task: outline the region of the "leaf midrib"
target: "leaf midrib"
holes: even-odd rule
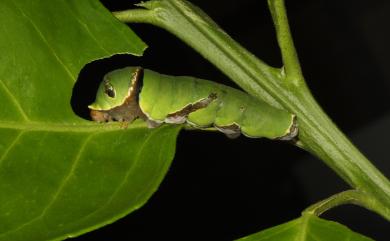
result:
[[[114,122],[110,123],[104,123],[100,124],[92,122],[88,123],[87,121],[81,123],[76,121],[72,123],[64,123],[42,122],[26,121],[22,122],[16,121],[0,121],[0,129],[10,129],[24,131],[36,131],[59,132],[79,132],[83,133],[98,132],[105,132],[121,130],[126,129],[140,129],[147,128],[145,123],[140,121],[135,122],[128,126],[123,126],[123,124]]]

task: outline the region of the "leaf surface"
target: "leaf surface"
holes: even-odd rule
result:
[[[150,130],[141,122],[137,122],[124,129],[117,124],[98,124],[81,119],[74,114],[70,104],[72,89],[83,66],[92,61],[120,53],[141,55],[146,46],[129,28],[117,20],[96,0],[41,0],[37,1],[25,0],[1,0],[0,5],[0,205],[0,241],[37,240],[56,240],[77,235],[115,221],[143,205],[157,188],[165,174],[173,157],[178,128],[168,126]]]
[[[237,240],[238,241],[309,241],[357,241],[372,241],[372,239],[352,231],[345,226],[336,222],[325,220],[310,214],[304,214],[302,217],[288,222],[262,231]]]

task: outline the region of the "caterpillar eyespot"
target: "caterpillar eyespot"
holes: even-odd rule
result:
[[[105,94],[112,98],[115,98],[115,90],[111,84],[107,82],[105,82],[104,85],[105,91],[104,89]]]
[[[254,138],[264,137],[272,139],[289,140],[295,139],[298,133],[298,128],[295,115],[284,110],[278,109],[243,92],[211,81],[185,76],[171,76],[160,74],[151,70],[134,67],[127,67],[122,69],[115,70],[106,74],[98,90],[95,102],[89,106],[91,110],[91,118],[95,121],[101,122],[112,121],[125,121],[130,122],[137,118],[141,118],[147,121],[149,127],[154,128],[164,123],[173,124],[181,124],[185,123],[199,129],[213,127],[233,138],[241,134]]]

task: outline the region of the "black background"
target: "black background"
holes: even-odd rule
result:
[[[243,137],[231,140],[219,133],[192,132],[182,131],[178,139],[176,156],[169,172],[158,191],[143,208],[112,224],[74,239],[78,241],[102,240],[233,240],[298,217],[303,209],[312,203],[349,187],[320,161],[285,143],[277,143],[262,139],[251,139]],[[389,177],[390,165],[384,161],[380,166],[373,157],[386,160],[386,156],[369,155],[373,147],[383,149],[388,147],[387,138],[380,133],[369,140],[359,132],[365,130],[387,115],[390,108],[389,97],[390,88],[388,63],[390,32],[388,27],[390,19],[390,1],[348,0],[329,1],[309,0],[287,0],[288,13],[294,38],[306,79],[315,97],[341,129],[353,137],[359,145]],[[128,65],[139,65],[162,73],[176,75],[190,75],[213,80],[233,86],[232,82],[203,58],[169,33],[150,25],[134,24],[131,28],[150,46],[143,57],[119,56],[89,64],[81,73],[74,90],[72,104],[76,113],[86,117],[86,107],[94,98],[95,90],[91,91],[91,83],[98,85],[105,72]],[[272,24],[265,0],[190,0],[205,11],[235,39],[256,55],[273,66],[281,66],[281,61]],[[378,240],[390,240],[389,225],[382,218],[359,207],[343,206],[329,212],[324,217],[342,222],[353,229]],[[102,0],[103,4],[112,11],[130,8],[136,1]]]

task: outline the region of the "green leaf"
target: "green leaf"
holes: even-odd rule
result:
[[[280,225],[276,226],[237,240],[238,241],[336,241],[373,241],[369,238],[354,232],[345,226],[335,222],[322,219],[314,215],[308,214],[304,214],[302,217]]]
[[[117,124],[98,124],[81,119],[74,114],[70,105],[72,90],[80,70],[86,63],[119,53],[141,55],[146,46],[129,28],[117,20],[96,0],[49,0],[45,1],[17,0],[0,0],[0,7],[0,170],[0,240],[5,241],[62,239],[80,234],[112,222],[143,205],[157,188],[165,174],[173,157],[178,128],[168,126],[151,130],[146,128],[142,122],[137,122],[124,129]]]

